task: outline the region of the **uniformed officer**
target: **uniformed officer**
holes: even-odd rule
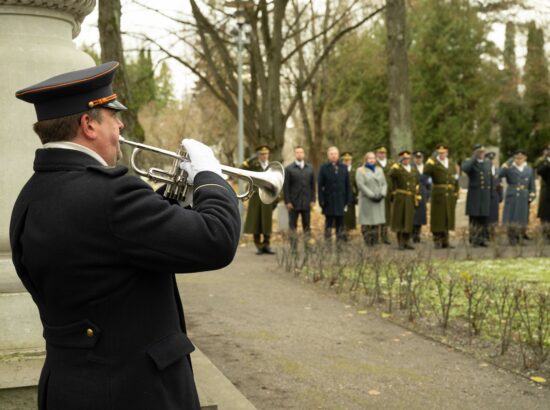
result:
[[[452,160],[448,158],[448,146],[444,144],[438,144],[436,147],[435,158],[429,158],[426,163],[424,169],[424,174],[428,175],[432,180],[432,187],[430,217],[431,229],[433,236],[436,249],[443,248],[454,248],[450,245],[449,238],[449,231],[455,229],[455,212],[457,199],[459,194],[458,175],[458,167]]]
[[[388,192],[392,192],[391,182],[388,176],[388,173],[394,163],[392,159],[387,158],[387,154],[388,150],[384,145],[380,145],[375,151],[377,159],[377,165],[383,169],[386,179]],[[390,244],[388,236],[388,228],[391,224],[391,195],[389,195],[384,198],[385,204],[385,211],[386,223],[381,225],[380,226],[380,232],[381,242],[385,244]]]
[[[116,112],[126,109],[117,99],[110,85],[119,63],[109,62],[96,67],[63,74],[16,92],[18,99],[34,104],[38,121],[33,126],[44,146],[36,151],[33,174],[17,198],[11,218],[10,237],[13,260],[17,273],[38,307],[46,345],[46,357],[38,388],[38,409],[200,409],[189,357],[194,348],[186,335],[182,306],[174,274],[218,269],[230,263],[235,255],[240,235],[240,220],[236,195],[222,177],[221,168],[211,149],[195,140],[182,141],[190,157],[189,178],[193,180],[193,209],[186,209],[165,199],[139,178],[127,175],[127,168],[115,165],[120,155],[119,135],[123,125]]]
[[[349,174],[346,166],[342,164],[339,158],[339,152],[337,148],[333,146],[327,150],[327,155],[328,161],[321,165],[318,178],[318,198],[322,211],[325,216],[325,239],[330,240],[332,236],[332,229],[335,228],[337,241],[343,240],[343,224],[344,214],[347,208],[352,202],[351,186],[349,180]]]
[[[493,152],[489,152],[484,155],[491,163],[491,175],[492,180],[491,191],[490,208],[488,221],[489,227],[489,236],[492,241],[495,236],[495,228],[499,222],[499,210],[500,204],[503,200],[503,190],[501,180],[498,175],[499,171],[495,164],[496,154]]]
[[[411,157],[410,151],[404,150],[399,153],[399,163],[393,164],[388,174],[391,181],[393,199],[392,202],[392,217],[391,228],[397,234],[398,244],[398,249],[403,250],[407,249],[411,250],[415,248],[409,244],[413,228],[413,221],[416,207],[420,199],[419,178],[416,168],[412,167],[410,163]]]
[[[355,206],[358,201],[358,191],[356,183],[355,174],[353,170],[353,157],[351,152],[347,151],[343,152],[341,157],[343,165],[347,166],[351,188],[351,192],[353,199],[351,204],[347,208],[344,215],[344,239],[347,240],[349,235],[349,231],[356,229],[356,211]]]
[[[490,211],[492,182],[491,165],[490,160],[485,158],[485,147],[480,144],[476,144],[473,148],[473,152],[471,158],[467,159],[462,162],[462,171],[468,175],[468,189],[465,212],[469,217],[469,239],[471,244],[475,247],[479,246],[484,247],[488,246],[486,242],[489,237],[488,228]]]
[[[499,172],[499,177],[505,179],[507,183],[503,217],[503,222],[507,227],[509,241],[512,246],[522,242],[523,239],[530,239],[527,235],[527,228],[529,220],[529,204],[536,198],[536,191],[534,174],[533,169],[526,163],[527,157],[526,151],[520,149],[516,151],[512,159],[508,160],[502,167]]]
[[[424,157],[423,152],[417,151],[413,153],[414,159],[413,167],[416,168],[419,178],[420,194],[421,198],[416,208],[413,223],[413,230],[412,237],[414,243],[420,243],[421,226],[427,224],[427,202],[429,201],[432,182],[430,177],[424,174]]]
[[[273,204],[266,204],[261,201],[257,189],[249,200],[247,214],[244,227],[244,233],[253,234],[254,243],[257,249],[257,255],[268,254],[274,254],[270,246],[270,241],[272,230],[272,220]],[[263,172],[269,167],[269,160],[270,148],[266,145],[261,145],[256,148],[256,154],[252,157],[248,159],[243,163],[242,168],[250,171]]]

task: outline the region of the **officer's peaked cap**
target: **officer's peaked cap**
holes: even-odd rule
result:
[[[115,110],[126,110],[125,106],[116,100],[117,96],[113,93],[112,86],[113,77],[119,66],[119,62],[108,62],[98,66],[76,71],[69,72],[55,76],[39,83],[23,89],[16,92],[16,98],[34,104],[38,121],[58,118],[87,111],[92,108],[99,107],[109,108]]]

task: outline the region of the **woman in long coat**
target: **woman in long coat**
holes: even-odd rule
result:
[[[535,199],[536,193],[534,174],[533,169],[525,162],[527,157],[524,151],[519,150],[515,154],[512,162],[509,161],[503,165],[499,172],[499,177],[506,179],[507,185],[505,199],[503,219],[503,223],[508,226],[508,235],[510,244],[514,245],[518,243],[521,238],[527,239],[526,232],[529,219],[529,204]]]
[[[365,156],[365,165],[357,169],[356,174],[356,182],[358,190],[359,214],[358,219],[365,242],[369,247],[376,243],[378,230],[380,226],[386,223],[384,198],[387,196],[387,184],[383,169],[376,165],[376,158],[374,152],[368,152]]]

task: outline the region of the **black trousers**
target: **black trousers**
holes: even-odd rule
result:
[[[311,229],[310,228],[310,210],[298,210],[292,209],[288,211],[289,219],[289,228],[292,232],[297,230],[298,217],[301,216],[302,227],[304,233],[309,233]]]
[[[420,242],[420,237],[422,225],[413,225],[413,229],[412,234],[413,241],[417,243]]]
[[[469,239],[470,243],[474,245],[478,245],[485,242],[489,240],[489,220],[488,216],[469,216]]]
[[[263,234],[263,241],[262,238],[262,234],[254,234],[253,236],[255,245],[258,250],[260,250],[264,248],[265,247],[269,247],[270,245],[270,234]]]
[[[331,239],[332,233],[332,228],[334,227],[336,231],[336,236],[337,240],[344,240],[343,230],[343,226],[344,216],[329,215],[325,215],[325,230],[324,235],[327,240]]]

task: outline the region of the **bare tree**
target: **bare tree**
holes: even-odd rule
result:
[[[348,33],[360,27],[381,11],[383,7],[376,9],[371,6],[378,1],[351,0],[335,15],[331,23],[320,27],[315,33],[305,30],[310,22],[302,17],[311,5],[310,1],[297,2],[298,9],[293,13],[288,11],[289,0],[274,1],[260,0],[240,9],[251,29],[250,41],[247,47],[248,78],[245,84],[244,113],[245,135],[249,146],[253,147],[263,142],[273,146],[275,157],[279,157],[284,143],[284,135],[287,121],[310,87],[317,73],[339,40]],[[179,62],[192,71],[209,91],[226,106],[231,114],[237,119],[237,69],[231,29],[233,15],[224,9],[221,1],[190,1],[192,15],[187,18],[166,17],[182,24],[186,30],[174,34],[194,52],[192,56],[178,55],[155,39],[143,34],[138,35],[157,46],[163,53]],[[297,80],[293,87],[287,87],[289,94],[284,95],[287,68],[294,63],[300,52],[315,41],[321,47],[308,65],[308,69]],[[296,42],[296,32],[308,32],[300,40]],[[147,9],[162,12],[141,4]],[[344,21],[350,21],[345,25],[340,23]],[[311,54],[302,54],[310,58]]]
[[[125,129],[124,133],[133,139],[140,141],[144,141],[144,134],[142,129],[137,120],[137,114],[133,109],[131,94],[129,89],[127,73],[125,67],[124,51],[122,42],[120,26],[121,12],[121,7],[120,0],[99,0],[98,9],[98,25],[100,37],[101,55],[102,62],[113,61],[118,61],[121,66],[114,79],[113,86],[117,93],[118,98],[131,109],[121,114],[125,125]],[[125,158],[129,158],[127,152],[125,152]]]

